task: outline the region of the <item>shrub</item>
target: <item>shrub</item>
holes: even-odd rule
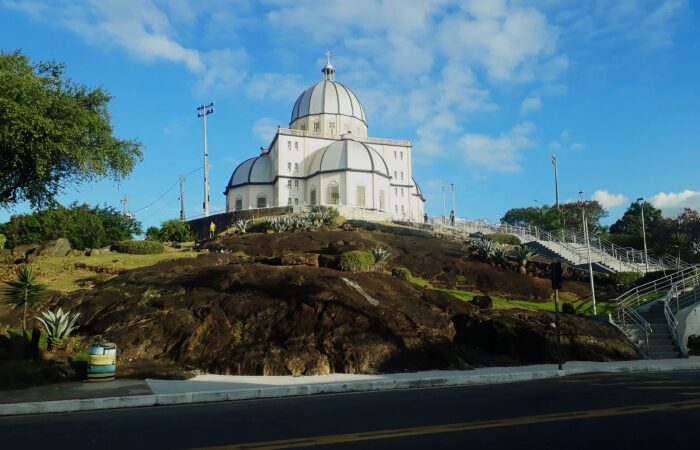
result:
[[[350,251],[342,254],[339,259],[338,265],[341,271],[362,272],[371,270],[374,265],[375,261],[374,257],[371,253],[366,251],[357,250],[355,251]]]
[[[485,238],[489,240],[500,244],[515,245],[521,245],[520,239],[516,236],[511,234],[501,233],[493,233],[491,234],[485,234]]]
[[[339,217],[339,213],[336,208],[318,205],[311,208],[309,215],[315,219],[320,219],[324,225],[332,225],[336,223]]]
[[[618,272],[616,275],[616,282],[621,285],[626,286],[634,283],[643,277],[643,274],[638,272]]]
[[[394,267],[391,272],[393,276],[403,280],[410,281],[412,275],[409,269],[408,269],[404,267]]]
[[[462,284],[466,284],[467,282],[467,278],[463,275],[457,275],[456,279],[457,283]]]
[[[251,221],[247,219],[238,219],[240,220],[236,220],[233,224],[238,230],[241,234],[245,234],[249,227],[251,223]]]
[[[147,240],[126,240],[117,242],[113,245],[113,249],[119,253],[138,254],[156,254],[164,252],[164,247],[163,242]]]
[[[150,226],[146,231],[145,235],[145,239],[148,240],[160,240],[159,237],[160,230],[158,227],[154,226]]]
[[[160,230],[159,229],[157,240],[165,242],[178,242],[176,243],[187,242],[193,240],[193,236],[188,223],[175,219],[172,219],[162,222]]]
[[[478,256],[483,259],[490,262],[494,258],[494,253],[498,247],[498,244],[492,241],[485,239],[478,239],[473,241],[471,245],[472,249],[477,252]]]
[[[0,249],[3,249],[6,241],[7,239],[5,235],[4,234],[0,234]]]
[[[85,204],[72,203],[69,207],[60,206],[27,214],[13,215],[8,223],[2,225],[0,231],[7,237],[7,245],[12,248],[22,244],[37,244],[62,237],[67,237],[74,249],[101,248],[122,240],[131,239],[133,235],[141,233],[141,224],[133,218],[126,216],[112,207],[91,207]]]

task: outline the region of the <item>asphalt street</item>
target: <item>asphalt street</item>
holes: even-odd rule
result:
[[[657,374],[594,374],[522,383],[332,395],[61,414],[6,417],[0,418],[0,449],[259,449],[305,448],[324,449],[443,449],[461,448],[480,449],[590,449],[699,449],[700,442],[700,370]]]

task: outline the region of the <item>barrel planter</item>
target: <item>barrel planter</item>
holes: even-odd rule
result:
[[[94,343],[88,347],[89,357],[87,372],[87,382],[102,382],[114,380],[116,371],[116,360],[117,348],[116,344],[110,343]]]

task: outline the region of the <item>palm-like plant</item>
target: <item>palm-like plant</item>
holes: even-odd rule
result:
[[[41,317],[34,317],[42,323],[48,335],[48,344],[47,349],[50,350],[61,344],[63,340],[69,336],[74,330],[78,328],[75,324],[80,314],[78,313],[72,316],[68,311],[65,312],[59,307],[57,311],[53,312],[49,310],[43,312]]]
[[[22,315],[22,330],[26,335],[26,317],[28,304],[38,302],[47,287],[43,284],[37,282],[37,272],[29,265],[23,265],[18,270],[16,279],[5,283],[8,284],[2,292],[4,297],[17,306],[22,306],[23,310]]]
[[[498,246],[495,242],[485,239],[478,239],[473,241],[471,245],[473,250],[477,252],[478,256],[484,260],[491,261],[493,258],[495,250]]]
[[[385,261],[389,259],[392,253],[388,250],[380,247],[378,247],[371,250],[372,255],[374,256],[375,262],[380,262]]]
[[[492,260],[495,265],[500,266],[504,266],[507,261],[507,257],[509,253],[508,249],[504,246],[496,244],[495,249],[494,247],[493,253]]]
[[[523,274],[527,273],[526,267],[528,261],[538,254],[537,252],[523,245],[521,245],[516,247],[511,250],[511,254],[517,261],[519,265],[519,272]]]
[[[250,220],[242,219],[234,221],[234,226],[238,229],[241,234],[245,234],[250,224]]]

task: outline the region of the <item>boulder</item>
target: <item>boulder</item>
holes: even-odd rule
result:
[[[280,257],[281,265],[293,266],[296,265],[304,265],[314,267],[319,267],[319,255],[312,253],[285,253]]]
[[[29,253],[36,249],[39,246],[36,244],[24,244],[16,246],[12,250],[12,254],[13,256],[22,257],[26,256]]]
[[[493,307],[493,301],[491,297],[486,295],[477,295],[469,302],[481,309],[492,309]]]
[[[87,255],[91,257],[97,256],[101,254],[101,251],[98,249],[90,249]]]
[[[37,248],[36,253],[37,256],[65,256],[71,252],[72,248],[68,239],[64,238],[59,238],[54,240],[46,242]]]

